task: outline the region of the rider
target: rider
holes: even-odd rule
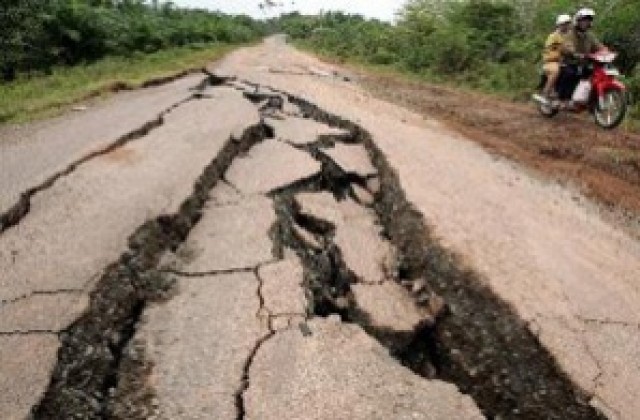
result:
[[[575,14],[575,24],[573,29],[570,34],[570,42],[575,50],[575,54],[579,61],[583,61],[586,55],[594,53],[604,48],[604,46],[590,30],[592,27],[595,16],[594,10],[589,8],[582,8]]]
[[[565,80],[567,80],[566,87],[573,92],[573,101],[569,102],[568,106],[570,107],[575,104],[585,102],[588,97],[588,92],[590,89],[590,85],[586,80],[590,75],[587,63],[586,57],[591,54],[606,48],[590,30],[591,30],[595,16],[594,10],[589,8],[581,8],[575,15],[575,24],[569,36],[569,41],[574,53],[569,56],[567,61],[569,74]]]
[[[573,53],[573,47],[569,38],[571,31],[571,25],[572,19],[570,15],[564,14],[557,17],[556,24],[556,30],[548,36],[543,53],[543,60],[544,62],[543,69],[547,79],[546,83],[542,91],[542,95],[547,102],[556,99],[555,86],[560,74],[561,64],[565,58]]]

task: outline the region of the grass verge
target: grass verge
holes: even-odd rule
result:
[[[205,44],[169,49],[149,54],[134,54],[129,57],[109,57],[87,65],[55,68],[50,75],[27,77],[23,77],[13,82],[0,85],[0,123],[19,123],[52,116],[61,113],[71,105],[82,100],[120,90],[141,87],[149,80],[169,77],[189,70],[201,68],[208,63],[220,58],[239,46],[224,44]]]

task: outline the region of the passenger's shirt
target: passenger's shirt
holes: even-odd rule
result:
[[[572,46],[571,44],[570,33],[562,33],[558,31],[555,31],[549,35],[545,43],[545,47],[543,53],[543,60],[545,63],[554,62],[560,62],[565,54],[572,53]]]

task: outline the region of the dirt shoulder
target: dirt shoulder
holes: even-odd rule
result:
[[[599,128],[586,116],[561,115],[551,120],[543,119],[531,105],[510,102],[478,93],[473,93],[407,80],[398,75],[378,74],[359,70],[361,84],[376,96],[409,108],[421,114],[438,119],[481,145],[491,152],[508,158],[564,182],[575,184],[588,196],[603,204],[607,208],[632,219],[640,217],[640,135],[621,128],[613,131],[606,131]]]

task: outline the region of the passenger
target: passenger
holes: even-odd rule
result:
[[[556,30],[548,36],[543,53],[543,69],[547,79],[546,83],[542,91],[542,96],[548,103],[557,100],[556,85],[560,75],[561,68],[567,56],[573,55],[574,50],[570,40],[571,32],[571,25],[572,19],[570,15],[564,14],[559,16],[556,21]]]

